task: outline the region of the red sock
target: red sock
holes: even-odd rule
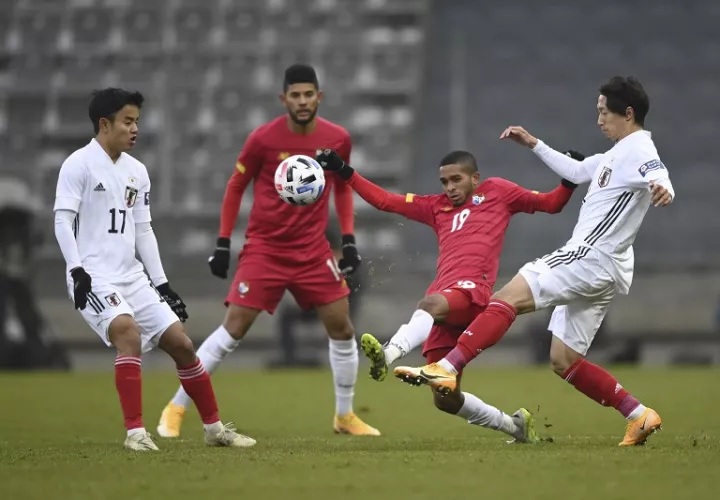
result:
[[[497,343],[508,330],[516,318],[516,310],[509,304],[500,300],[492,300],[484,312],[478,315],[475,319],[459,338],[456,347],[446,356],[446,360],[452,364],[458,372],[463,368],[482,351]]]
[[[614,407],[626,417],[639,406],[640,402],[626,391],[608,371],[582,358],[571,365],[561,376],[578,390],[601,405]]]
[[[142,416],[142,390],[141,357],[125,356],[117,356],[115,362],[115,384],[119,397],[125,424],[127,430],[130,430],[143,427]]]
[[[182,387],[195,404],[200,414],[203,424],[212,424],[220,421],[218,407],[209,375],[205,370],[200,360],[196,359],[194,363],[185,367],[178,367],[177,371]]]

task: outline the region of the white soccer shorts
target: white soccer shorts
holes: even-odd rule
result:
[[[109,338],[109,327],[112,321],[119,315],[126,314],[134,318],[140,328],[143,354],[156,347],[162,334],[174,323],[180,320],[163,299],[144,274],[141,277],[127,284],[106,284],[93,279],[92,286],[92,291],[89,296],[86,308],[80,312],[87,323],[101,338],[107,345],[111,345]],[[69,292],[72,300],[72,282],[69,282]]]
[[[573,350],[584,356],[587,352],[607,312],[609,305],[616,293],[617,287],[612,277],[600,264],[594,250],[588,247],[571,247],[567,246],[523,266],[519,272],[526,280],[532,292],[537,310],[555,306],[548,328],[552,334]]]

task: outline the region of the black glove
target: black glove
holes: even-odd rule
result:
[[[583,154],[573,150],[566,150],[563,154],[577,161],[582,161],[586,158]],[[566,179],[562,179],[561,182],[562,185],[570,189],[575,189],[579,185],[573,183]]]
[[[75,309],[84,310],[86,307],[88,299],[88,295],[92,290],[92,280],[89,274],[85,271],[83,267],[76,267],[70,273],[73,280],[73,296]]]
[[[349,180],[354,173],[354,169],[344,162],[344,161],[334,150],[327,149],[317,152],[316,159],[324,170],[337,173],[342,179]]]
[[[168,282],[156,287],[157,290],[163,299],[170,307],[180,320],[181,322],[185,322],[189,317],[189,316],[186,310],[186,305],[177,293],[173,290],[171,288]]]
[[[342,251],[343,255],[338,264],[343,274],[348,275],[352,274],[357,271],[361,263],[361,258],[357,250],[355,237],[352,234],[342,235]]]
[[[217,239],[217,245],[213,255],[207,259],[212,274],[217,277],[224,279],[227,278],[230,256],[230,239],[221,237]]]

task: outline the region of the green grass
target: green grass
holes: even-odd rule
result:
[[[200,422],[194,410],[186,422],[182,441],[157,440],[162,452],[153,454],[130,453],[121,447],[124,435],[111,373],[73,374],[40,373],[24,375],[0,374],[0,499],[209,499],[317,499],[326,494],[331,499],[387,498],[396,499],[490,498],[523,495],[525,499],[661,499],[708,498],[716,495],[720,482],[720,370],[698,369],[653,370],[618,369],[614,372],[626,387],[662,414],[665,430],[653,436],[646,447],[623,449],[616,447],[624,432],[624,421],[614,410],[597,406],[546,370],[492,369],[467,372],[463,388],[510,412],[523,405],[535,412],[541,433],[552,440],[533,447],[504,445],[504,436],[471,425],[433,409],[427,389],[412,388],[390,379],[380,385],[361,376],[356,398],[357,413],[385,434],[380,438],[351,438],[332,434],[333,399],[330,372],[220,372],[214,380],[224,420],[234,420],[241,431],[259,440],[252,450],[207,449],[202,443]],[[159,413],[177,385],[172,374],[148,373],[144,380],[146,425],[153,432]]]

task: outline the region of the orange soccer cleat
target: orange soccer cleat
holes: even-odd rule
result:
[[[346,434],[358,436],[380,436],[381,434],[378,430],[367,424],[358,417],[352,412],[341,416],[335,416],[333,424],[334,432],[338,434]]]
[[[619,446],[629,446],[644,445],[650,435],[661,429],[662,420],[657,412],[650,408],[646,408],[642,415],[638,418],[629,421],[627,425],[625,436]]]
[[[457,380],[456,375],[447,371],[436,363],[434,363],[418,368],[401,366],[394,369],[394,375],[406,383],[417,386],[422,385],[427,385],[436,389],[443,394],[447,394],[454,391],[457,386]]]

